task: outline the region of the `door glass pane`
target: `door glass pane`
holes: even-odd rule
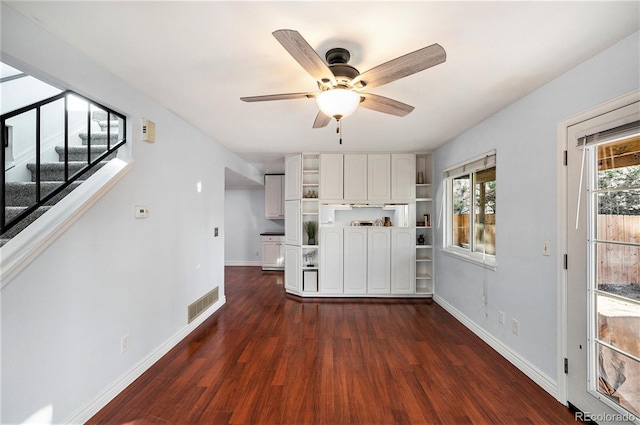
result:
[[[597,146],[597,186],[595,192],[595,239],[591,246],[594,260],[593,280],[593,302],[592,319],[594,324],[593,367],[597,379],[596,390],[614,403],[636,415],[640,414],[640,159],[640,137],[630,138]]]

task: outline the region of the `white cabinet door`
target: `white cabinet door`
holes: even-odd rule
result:
[[[289,292],[301,292],[301,278],[302,274],[301,259],[301,248],[296,246],[286,245],[284,249],[285,263],[285,289]]]
[[[263,242],[263,248],[262,269],[275,269],[281,267],[282,262],[281,255],[281,246],[282,246],[280,242]]]
[[[385,201],[391,199],[391,193],[390,189],[391,183],[391,171],[390,154],[368,154],[368,177],[367,182],[368,188],[368,200],[376,200]]]
[[[284,202],[283,198],[284,192],[284,175],[265,175],[265,218],[270,219],[284,219]]]
[[[339,294],[343,293],[343,233],[342,228],[323,227],[319,229],[320,239],[319,280],[320,292],[327,294]]]
[[[349,200],[367,200],[367,154],[344,154],[344,199]]]
[[[396,200],[403,200],[414,199],[416,195],[415,189],[416,179],[416,161],[415,154],[391,154],[391,199]]]
[[[285,243],[288,245],[295,245],[300,246],[302,243],[302,228],[301,219],[300,200],[287,200],[285,203]]]
[[[415,229],[411,228],[393,228],[391,231],[391,292],[395,294],[411,294],[415,292]]]
[[[343,162],[343,154],[319,154],[320,159],[319,172],[320,177],[319,198],[324,199],[330,199],[334,200],[343,199],[343,171],[344,167]]]
[[[284,200],[292,200],[301,199],[302,183],[302,154],[297,154],[285,157],[285,177]]]
[[[368,293],[373,294],[386,294],[390,293],[390,275],[391,257],[390,228],[378,227],[368,228],[368,248],[367,269]]]
[[[368,232],[366,227],[346,227],[344,231],[344,294],[366,294],[367,290],[367,234]]]

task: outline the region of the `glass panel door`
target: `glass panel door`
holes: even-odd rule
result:
[[[640,417],[640,134],[627,138],[592,147],[593,154],[588,156],[595,159],[592,169],[597,170],[593,184],[590,220],[589,255],[593,260],[590,267],[590,317],[591,327],[590,362],[591,390],[600,394],[617,410]]]

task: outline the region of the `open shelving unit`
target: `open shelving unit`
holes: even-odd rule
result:
[[[434,290],[433,279],[433,236],[432,232],[433,214],[432,157],[430,153],[420,153],[416,155],[416,294],[427,295],[433,295]]]
[[[319,222],[319,204],[318,200],[319,186],[319,154],[315,153],[302,154],[302,174],[301,223],[303,227],[302,232],[303,243],[302,246],[302,290],[305,292],[318,292],[318,287],[319,259],[318,234],[316,234],[316,239],[315,244],[309,244],[308,236],[304,230],[305,223],[311,221]]]

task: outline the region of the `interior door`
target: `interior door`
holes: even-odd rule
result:
[[[567,401],[581,411],[581,419],[592,420],[600,424],[613,423],[640,423],[640,286],[638,257],[640,253],[640,227],[634,228],[636,222],[640,223],[640,185],[625,183],[624,179],[614,176],[626,173],[640,173],[639,149],[640,137],[630,141],[581,139],[584,135],[603,134],[610,129],[618,129],[624,123],[640,120],[640,108],[637,102],[585,121],[568,128],[567,165],[567,242],[568,246],[567,277],[567,356],[568,362]]]

